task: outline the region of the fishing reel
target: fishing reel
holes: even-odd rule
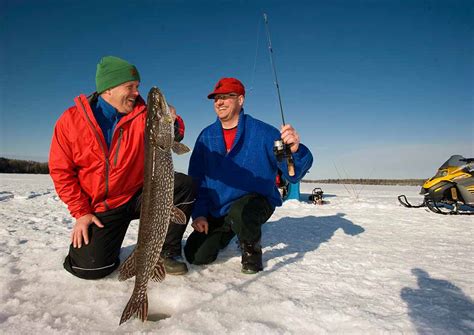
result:
[[[284,141],[280,139],[281,140],[275,140],[274,143],[273,150],[274,154],[279,162],[281,162],[289,155],[291,155],[291,151],[289,146],[282,142]]]
[[[294,176],[295,175],[293,158],[291,152],[290,146],[285,144],[283,140],[279,139],[274,141],[273,151],[278,161],[278,162],[282,162],[284,158],[285,159],[287,160],[288,170],[288,172],[290,176]]]

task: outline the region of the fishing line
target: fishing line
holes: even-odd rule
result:
[[[350,183],[347,185],[351,185],[350,186],[353,192],[353,196],[354,195],[356,200],[358,200],[358,196],[354,184]],[[352,179],[347,172],[344,165],[342,165],[342,168],[345,175],[345,179],[349,180]]]
[[[375,171],[375,165],[372,169],[372,170],[367,179],[369,179],[369,181],[372,177],[372,176]],[[360,194],[367,184],[364,184],[359,191],[357,195],[358,198]]]
[[[333,164],[338,175],[341,180],[344,179],[340,176],[342,175],[340,174],[338,169],[334,161],[333,160]],[[346,190],[350,197],[353,196],[346,186],[345,183],[342,183],[343,186],[345,190]]]
[[[257,23],[257,40],[255,54],[254,65],[253,70],[251,76],[250,84],[250,88],[248,89],[248,93],[252,92],[254,88],[253,87],[255,80],[256,71],[258,55],[259,44],[261,27],[261,22],[262,18],[260,18]]]

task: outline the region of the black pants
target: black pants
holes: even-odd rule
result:
[[[95,224],[91,224],[88,229],[89,237],[89,245],[83,244],[81,248],[75,248],[70,244],[69,253],[64,262],[64,268],[75,276],[85,279],[98,279],[106,276],[112,272],[118,267],[120,262],[119,258],[120,250],[122,243],[131,220],[138,219],[140,215],[140,192],[135,195],[125,204],[117,208],[101,213],[94,213],[105,227],[99,228]],[[195,189],[193,185],[191,177],[180,173],[175,173],[174,198],[174,204],[184,212],[188,222],[192,211],[195,194]],[[162,251],[162,256],[176,256],[181,255],[181,241],[187,225],[182,225],[170,223]]]
[[[217,257],[219,251],[227,246],[231,240],[236,234],[241,242],[255,242],[260,240],[261,236],[261,226],[270,218],[274,211],[274,207],[271,206],[266,198],[257,194],[249,194],[239,199],[233,203],[227,215],[219,218],[208,217],[208,234],[193,231],[188,238],[184,249],[184,253],[188,262],[194,264],[208,264],[214,261]]]

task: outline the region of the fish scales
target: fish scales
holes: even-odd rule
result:
[[[136,248],[125,262],[121,265],[119,279],[123,280],[136,276],[134,289],[132,295],[123,312],[120,324],[128,320],[131,316],[136,315],[143,321],[147,320],[148,310],[147,285],[149,280],[160,281],[165,278],[165,270],[160,255],[173,210],[180,221],[186,220],[183,212],[173,206],[174,178],[174,172],[171,149],[180,154],[190,150],[183,144],[174,142],[174,123],[164,96],[157,87],[153,87],[148,94],[148,108],[145,132],[145,162],[144,181],[138,237]]]

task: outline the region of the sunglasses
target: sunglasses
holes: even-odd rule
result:
[[[233,93],[229,93],[231,94],[218,94],[214,96],[214,101],[223,100],[232,99],[239,96],[240,95]]]

